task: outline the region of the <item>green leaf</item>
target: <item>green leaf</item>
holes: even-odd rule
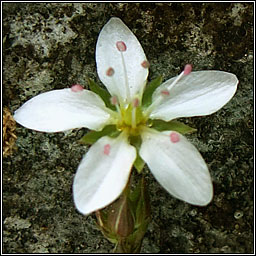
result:
[[[151,105],[152,101],[152,95],[155,90],[162,82],[162,76],[159,76],[147,84],[145,90],[143,94],[142,105],[144,107],[149,107],[147,106]]]
[[[168,122],[161,120],[151,120],[152,121],[152,125],[151,128],[153,128],[159,131],[163,131],[168,130],[176,131],[182,134],[192,133],[196,131],[196,129],[189,126],[181,122],[174,120]]]
[[[90,131],[79,140],[80,143],[90,145],[94,143],[103,136],[105,136],[107,135],[111,137],[115,137],[120,134],[120,132],[116,130],[116,126],[114,125],[111,125],[104,127],[105,128],[101,131]]]
[[[106,90],[101,87],[91,79],[89,78],[88,77],[88,82],[90,90],[99,95],[102,99],[107,107],[113,110],[115,110],[115,108],[111,103],[110,101],[111,97],[110,93]]]

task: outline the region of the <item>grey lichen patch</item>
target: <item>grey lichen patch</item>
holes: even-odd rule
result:
[[[16,21],[10,24],[10,34],[9,38],[13,41],[12,46],[14,47],[17,45],[22,45],[26,47],[29,43],[33,45],[36,53],[44,57],[49,57],[50,52],[57,48],[58,45],[63,46],[72,39],[73,39],[78,35],[71,30],[71,29],[67,24],[70,18],[64,14],[63,17],[58,17],[50,16],[46,19],[42,14],[38,13],[33,13],[33,15],[28,15],[24,17],[20,16],[21,13],[17,13],[17,17]]]
[[[37,92],[49,90],[51,89],[51,85],[54,80],[54,78],[52,75],[50,70],[45,70],[41,69],[40,71],[33,76],[28,78],[27,80],[22,82],[20,81],[17,85],[22,89],[23,93],[21,99],[22,100],[28,99],[29,95],[30,97],[37,94],[39,93]]]
[[[31,224],[28,219],[22,219],[18,216],[13,216],[15,217],[7,217],[4,222],[4,225],[10,229],[18,230],[27,229],[31,226]]]
[[[213,12],[215,6],[211,5],[207,6],[207,12],[205,13],[205,17],[208,21],[204,23],[203,32],[213,36],[215,52],[218,54],[221,52],[226,58],[231,58],[234,60],[241,58],[251,49],[252,43],[252,35],[251,31],[252,27],[252,10],[250,4],[239,3],[235,5],[230,3],[230,5],[223,3],[218,6],[219,12],[217,13]]]
[[[3,105],[8,107],[12,113],[31,97],[48,90],[65,88],[77,82],[85,86],[88,76],[98,81],[95,62],[95,47],[99,31],[112,16],[120,17],[137,36],[150,62],[150,80],[162,74],[165,80],[176,75],[181,71],[186,63],[192,63],[194,70],[215,69],[235,73],[240,81],[236,95],[224,108],[211,116],[184,118],[181,121],[197,129],[196,133],[187,137],[198,148],[208,165],[214,183],[214,197],[212,203],[205,207],[192,206],[173,198],[159,185],[148,170],[145,171],[151,195],[153,218],[142,246],[142,253],[253,253],[253,45],[253,3],[80,3],[3,3]],[[88,149],[76,142],[86,133],[87,129],[77,129],[67,133],[48,134],[29,130],[17,124],[15,133],[17,137],[17,151],[3,160],[3,253],[103,253],[112,252],[113,247],[102,235],[95,225],[93,214],[88,217],[83,216],[75,209],[72,197],[72,181],[78,165]]]
[[[243,23],[243,16],[246,12],[246,8],[245,7],[242,3],[239,3],[237,4],[232,7],[232,11],[230,13],[230,18],[231,16],[234,20],[234,25],[237,26],[241,26]]]

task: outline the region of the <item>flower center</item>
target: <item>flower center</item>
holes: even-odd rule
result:
[[[129,135],[133,136],[137,136],[141,134],[141,129],[145,126],[147,121],[147,117],[143,114],[142,109],[140,105],[140,101],[138,98],[134,98],[132,102],[128,104],[124,105],[123,104],[119,104],[118,99],[115,95],[111,99],[111,103],[116,106],[116,107],[118,114],[118,119],[116,124],[117,128],[117,130],[122,131],[126,131]]]

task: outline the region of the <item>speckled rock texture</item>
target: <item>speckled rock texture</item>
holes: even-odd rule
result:
[[[165,80],[178,74],[187,62],[193,64],[194,70],[222,70],[236,74],[240,82],[235,96],[223,109],[209,116],[188,118],[180,120],[197,128],[197,132],[189,136],[190,141],[199,149],[209,167],[213,182],[215,193],[213,201],[207,207],[196,207],[175,199],[159,185],[148,170],[146,170],[152,205],[152,219],[142,245],[141,253],[253,253],[253,96],[253,3],[219,3],[3,3],[3,106],[8,107],[12,113],[26,101],[32,97],[46,91],[69,87],[76,82],[87,87],[87,78],[91,78],[98,82],[95,61],[95,47],[98,35],[104,24],[113,16],[120,17],[135,34],[141,43],[151,65],[149,80],[161,74]],[[113,245],[105,239],[95,225],[95,215],[84,217],[75,209],[72,196],[72,181],[78,165],[88,148],[77,142],[86,133],[88,129],[79,129],[64,133],[50,134],[29,130],[17,124],[16,133],[16,148],[11,155],[3,158],[3,253],[112,253]]]

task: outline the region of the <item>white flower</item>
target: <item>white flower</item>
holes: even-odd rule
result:
[[[136,148],[129,142],[131,136],[140,136],[142,141],[139,151],[139,155],[146,163],[154,176],[158,181],[169,193],[177,198],[195,205],[206,205],[211,201],[213,194],[213,187],[207,166],[197,149],[182,135],[176,131],[158,131],[149,127],[149,120],[161,119],[167,122],[176,118],[206,115],[214,113],[226,104],[236,92],[238,81],[234,74],[220,71],[203,71],[191,72],[191,66],[187,65],[182,73],[178,76],[166,81],[155,90],[152,96],[152,104],[147,108],[143,108],[142,99],[147,80],[149,65],[143,50],[137,38],[119,18],[111,18],[100,32],[96,48],[96,56],[97,70],[99,77],[111,95],[111,102],[116,107],[116,111],[107,108],[102,98],[93,92],[76,85],[69,89],[55,90],[41,94],[31,99],[15,112],[14,119],[25,127],[39,131],[54,132],[83,127],[98,131],[102,130],[105,126],[111,124],[115,125],[120,134],[114,138],[103,136],[94,143],[80,163],[74,179],[73,189],[74,201],[77,208],[82,214],[88,214],[106,206],[119,197],[127,183],[131,170],[137,155]]]

